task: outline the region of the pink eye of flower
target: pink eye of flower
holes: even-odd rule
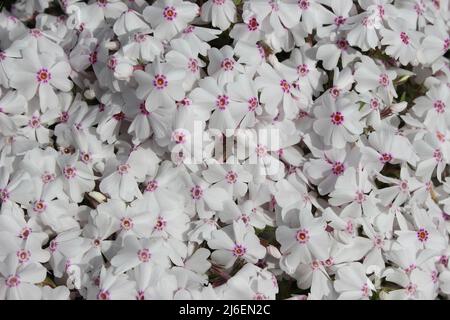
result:
[[[221,63],[221,68],[225,70],[226,71],[232,71],[234,68],[235,61],[229,58],[225,58]]]
[[[280,81],[280,86],[283,92],[285,93],[289,93],[290,91],[291,86],[287,81],[283,79],[283,80]]]
[[[441,114],[445,112],[446,105],[445,104],[442,100],[436,100],[433,104],[433,106],[436,112]]]
[[[321,261],[315,260],[311,263],[311,266],[312,270],[316,270],[320,268],[321,265],[320,262]]]
[[[255,17],[252,17],[247,23],[248,30],[251,31],[255,31],[259,28],[259,24]]]
[[[203,191],[201,187],[197,185],[192,188],[191,189],[191,195],[192,199],[198,200],[201,199],[203,195]]]
[[[334,21],[335,25],[339,27],[340,26],[346,23],[347,19],[345,17],[339,16],[335,18]]]
[[[164,230],[167,224],[167,222],[163,217],[159,216],[157,219],[156,223],[154,227],[154,229],[155,229],[159,231],[160,231]]]
[[[304,244],[308,242],[310,238],[309,231],[305,229],[301,229],[296,232],[296,239],[299,243]]]
[[[192,105],[192,101],[188,98],[186,97],[181,100],[177,102],[177,107],[187,107],[191,105]]]
[[[100,290],[98,294],[97,295],[97,300],[110,300],[111,298],[110,294],[108,290]]]
[[[36,74],[36,78],[39,83],[44,83],[44,84],[48,83],[51,79],[51,74],[48,69],[44,68],[41,68]]]
[[[233,255],[236,257],[241,257],[245,254],[247,250],[244,246],[239,244],[235,244],[235,245],[233,249]]]
[[[449,47],[450,49],[450,38],[446,38],[444,41],[444,44],[443,49],[445,52],[448,51]],[[1,61],[1,57],[0,59]]]
[[[195,30],[195,26],[189,25],[191,26],[186,27],[183,31],[184,34],[188,34],[193,32]]]
[[[384,164],[389,162],[392,161],[393,157],[390,153],[382,153],[379,159],[381,163],[383,163]]]
[[[216,105],[219,109],[220,110],[225,110],[229,103],[229,97],[225,95],[219,95],[216,100]]]
[[[248,215],[244,214],[242,214],[240,218],[241,221],[244,222],[245,225],[248,225],[250,222],[250,217]]]
[[[182,144],[186,143],[187,139],[186,134],[182,131],[177,130],[172,133],[172,135],[171,140],[175,142],[177,144]]]
[[[158,182],[155,180],[151,180],[153,181],[149,181],[146,186],[145,191],[150,192],[154,192],[158,187]]]
[[[10,196],[9,191],[7,189],[3,188],[4,189],[0,189],[0,203],[2,203],[8,200]]]
[[[307,10],[309,8],[310,4],[311,3],[307,0],[299,0],[298,2],[298,6],[299,6],[301,10]]]
[[[331,122],[335,125],[342,125],[344,122],[344,117],[341,112],[337,111],[338,112],[333,112],[331,115]]]
[[[384,87],[387,87],[390,83],[390,82],[389,78],[387,74],[381,74],[379,77],[379,84]]]
[[[297,73],[302,77],[306,76],[307,74],[308,76],[309,70],[310,72],[308,65],[304,64],[300,64],[302,65],[297,66]]]
[[[24,227],[20,232],[18,236],[20,238],[24,240],[27,240],[29,236],[32,232],[32,229],[27,227]]]
[[[123,121],[125,118],[125,113],[121,112],[117,113],[113,115],[113,119],[115,119],[117,121]]]
[[[417,15],[423,15],[424,11],[423,5],[420,3],[416,3],[414,6],[414,10],[416,11]]]
[[[31,252],[28,250],[22,249],[18,251],[17,250],[16,255],[17,257],[19,262],[22,263],[29,261],[29,260],[31,256]]]
[[[114,71],[116,67],[118,62],[116,57],[114,56],[110,56],[108,59],[106,64],[109,69]]]
[[[403,43],[407,45],[410,43],[410,38],[405,32],[401,32],[400,34],[400,38]]]
[[[420,228],[417,232],[417,237],[420,242],[426,242],[428,239],[429,233],[426,229],[422,228]]]
[[[75,177],[76,177],[77,173],[77,169],[71,166],[65,166],[63,170],[63,174],[66,179],[71,179]]]
[[[36,201],[33,206],[33,211],[38,212],[36,213],[41,213],[45,211],[47,207],[46,203],[44,201],[40,200],[38,201]]]
[[[50,240],[49,247],[50,252],[52,252],[52,253],[56,251],[58,246],[58,244],[54,238],[51,242]]]
[[[417,289],[417,285],[413,284],[414,283],[409,283],[406,287],[405,289],[407,294],[410,296],[415,294]]]
[[[93,240],[92,243],[93,247],[94,247],[98,248],[101,244],[101,240],[97,238]]]
[[[130,165],[128,164],[122,164],[117,167],[117,171],[120,175],[124,175],[129,173]]]
[[[168,82],[166,76],[162,74],[156,74],[153,81],[153,85],[156,89],[161,90],[162,90],[168,86]]]
[[[32,36],[36,38],[38,38],[42,36],[42,34],[41,30],[40,30],[36,28],[35,28],[33,29],[32,29],[29,31]]]
[[[237,173],[233,171],[229,171],[229,173],[228,171],[225,177],[226,181],[230,184],[234,184],[237,180],[238,175],[237,174]]]
[[[259,293],[259,292],[255,294],[253,298],[253,300],[267,300],[268,298],[267,296],[262,293]]]
[[[332,173],[337,176],[338,176],[342,175],[345,171],[345,167],[344,164],[338,161],[334,163],[333,162],[332,169]]]
[[[173,21],[177,16],[177,12],[175,8],[176,7],[170,6],[166,6],[164,9],[163,14],[164,18],[168,21]]]
[[[377,248],[382,248],[384,245],[384,240],[379,236],[375,236],[375,238],[373,240],[374,246]]]
[[[405,180],[404,180],[399,183],[399,187],[402,192],[409,192],[409,186],[407,181]]]
[[[256,109],[259,105],[258,99],[255,97],[251,97],[248,101],[248,110],[252,112],[256,110]]]
[[[6,56],[3,50],[2,52],[0,49],[0,61],[2,61],[6,59]]]
[[[44,172],[41,177],[42,182],[45,184],[49,183],[55,180],[56,178],[55,174],[47,173],[49,172]]]
[[[28,126],[34,129],[36,129],[40,127],[41,125],[40,117],[38,116],[32,116],[30,120],[28,122]]]
[[[97,0],[97,4],[99,7],[103,7],[103,8],[107,6],[108,2],[108,0]]]
[[[378,99],[374,98],[373,97],[370,101],[370,106],[372,110],[378,110],[380,104]]]
[[[144,248],[146,249],[143,249],[139,250],[137,254],[140,261],[145,263],[149,261],[151,257],[151,254],[149,250],[149,249]]]
[[[83,163],[87,164],[91,162],[92,158],[90,153],[88,152],[81,152],[80,155],[80,159]]]
[[[188,68],[191,72],[196,73],[199,69],[198,60],[193,58],[189,58],[188,67]]]
[[[383,18],[385,14],[385,11],[384,6],[380,5],[378,5],[378,14],[380,18]]]
[[[67,123],[67,122],[69,119],[69,113],[66,111],[62,111],[64,112],[61,112],[59,119],[60,122],[63,123]]]
[[[133,228],[134,222],[133,224],[133,219],[132,219],[128,217],[125,217],[120,219],[120,225],[123,230],[127,231]]]
[[[357,191],[355,196],[355,200],[358,204],[362,204],[366,200],[366,196],[363,192],[359,191]]]
[[[443,155],[440,149],[436,149],[433,153],[433,157],[435,158],[436,162],[442,162],[443,160]]]
[[[265,157],[267,154],[268,150],[266,146],[259,144],[258,144],[255,151],[258,157]]]
[[[225,2],[225,0],[213,0],[213,3],[216,5],[223,5]]]
[[[20,285],[21,281],[20,282],[20,277],[16,275],[12,275],[8,277],[5,282],[7,287],[11,288],[16,287],[18,287]]]
[[[340,92],[341,90],[337,87],[335,86],[331,88],[330,91],[330,95],[335,99],[340,96]]]
[[[144,291],[140,290],[139,290],[137,295],[136,296],[136,300],[145,300],[145,295]]]
[[[259,44],[256,44],[256,46],[260,55],[261,59],[265,59],[266,55],[266,53],[263,46]]]
[[[94,51],[90,53],[89,56],[89,61],[92,65],[96,63],[97,61],[97,51]]]
[[[370,292],[369,288],[367,284],[364,284],[361,289],[362,295],[362,296],[367,297],[368,297]]]
[[[148,37],[147,34],[146,34],[139,32],[135,34],[134,34],[133,38],[135,42],[140,43],[144,42],[147,38]]]
[[[444,221],[450,221],[450,214],[446,213],[447,212],[442,212],[441,214]]]
[[[445,134],[439,131],[437,131],[436,134],[436,138],[441,142],[445,142]]]

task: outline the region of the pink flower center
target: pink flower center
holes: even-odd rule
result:
[[[253,298],[253,300],[267,300],[268,298],[265,294],[261,293],[259,293],[259,292],[255,294]]]
[[[89,61],[91,64],[95,64],[97,61],[97,51],[94,51],[90,53],[89,56]]]
[[[407,294],[410,296],[414,295],[415,294],[417,289],[417,285],[413,284],[414,283],[409,283],[406,287],[405,289]]]
[[[120,175],[124,175],[128,173],[130,168],[130,165],[128,164],[122,164],[117,167],[117,171]]]
[[[1,203],[6,201],[8,200],[10,196],[9,192],[5,187],[4,189],[0,189],[0,201]]]
[[[285,93],[289,93],[290,91],[291,86],[287,81],[283,79],[283,80],[280,81],[280,86],[283,92]]]
[[[10,288],[17,287],[20,285],[21,281],[20,282],[20,277],[16,275],[10,275],[6,280],[6,286]]]
[[[399,187],[402,192],[409,192],[409,186],[407,181],[405,180],[404,180],[399,183]]]
[[[244,214],[242,214],[240,218],[241,221],[246,225],[248,225],[250,222],[250,217],[248,215]]]
[[[424,11],[423,4],[419,3],[416,3],[414,6],[415,12],[416,10],[417,15],[423,15]]]
[[[32,232],[32,229],[28,227],[24,227],[20,232],[18,236],[20,238],[24,240],[27,240],[29,236]]]
[[[445,112],[446,105],[445,104],[442,100],[436,100],[433,105],[434,108],[436,112],[441,114]]]
[[[237,180],[237,173],[233,171],[229,171],[229,173],[228,171],[225,177],[226,181],[230,184],[234,184]]]
[[[56,178],[55,174],[50,173],[46,172],[44,172],[41,177],[42,182],[45,184],[47,184],[55,180]]]
[[[213,2],[215,5],[219,5],[220,6],[224,4],[225,2],[225,0],[213,0]]]
[[[159,231],[163,231],[167,224],[167,222],[163,217],[159,216],[157,219],[156,223],[154,227],[154,229],[158,230]]]
[[[345,24],[345,23],[347,19],[345,17],[339,16],[335,18],[334,21],[335,25],[339,27],[340,26],[344,24]]]
[[[362,294],[364,297],[368,297],[369,296],[369,292],[370,292],[369,288],[367,284],[364,284],[361,289]]]
[[[166,76],[162,74],[156,74],[153,81],[153,85],[156,89],[161,90],[167,87],[168,83]]]
[[[186,134],[182,131],[177,130],[173,132],[172,135],[171,139],[177,144],[183,144],[185,143],[187,139],[186,138]]]
[[[442,162],[443,160],[443,155],[440,149],[436,149],[433,153],[433,157],[435,158],[436,162]]]
[[[181,100],[177,102],[177,107],[187,107],[191,105],[192,105],[192,101],[188,98],[186,97]]]
[[[154,192],[158,187],[158,182],[155,180],[151,180],[153,181],[148,182],[146,186],[145,191],[150,192]]]
[[[381,74],[379,77],[379,84],[384,87],[387,87],[388,86],[390,82],[389,78],[387,74]]]
[[[301,229],[297,231],[296,235],[296,239],[299,243],[304,244],[308,242],[310,238],[309,231],[305,229]]]
[[[308,76],[309,70],[310,72],[308,65],[304,64],[302,64],[297,66],[297,73],[302,77],[306,76],[307,74]]]
[[[28,126],[34,129],[36,129],[40,127],[41,126],[40,117],[38,116],[32,116],[30,120],[28,122]]]
[[[189,70],[193,73],[199,72],[198,71],[199,69],[198,60],[194,58],[189,58],[188,67]]]
[[[382,248],[384,245],[384,240],[379,236],[375,236],[374,240],[373,238],[373,243],[376,248]]]
[[[120,219],[120,225],[123,230],[127,231],[133,228],[134,224],[132,218],[126,217],[124,217]]]
[[[345,170],[345,168],[344,164],[338,161],[334,163],[333,162],[332,169],[332,173],[337,176],[339,176],[343,174]]]
[[[357,191],[355,196],[355,200],[358,204],[362,204],[366,199],[366,195],[362,192],[361,191]]]
[[[400,38],[403,43],[407,45],[410,43],[410,38],[405,32],[401,32],[400,34]]]
[[[192,188],[191,189],[191,197],[196,200],[197,200],[201,199],[203,195],[203,191],[201,187],[197,185]]]
[[[221,63],[221,68],[225,70],[226,71],[232,71],[234,68],[235,61],[229,58],[225,58]]]
[[[216,105],[219,109],[220,110],[225,110],[229,103],[229,97],[226,95],[219,95],[216,100]]]
[[[81,152],[80,155],[80,159],[83,163],[87,164],[91,162],[92,158],[90,153],[88,152]]]
[[[65,166],[63,170],[63,174],[66,179],[71,179],[76,177],[77,173],[77,169],[71,166]]]
[[[33,211],[38,212],[36,213],[41,213],[45,211],[47,207],[46,203],[44,201],[40,200],[38,201],[36,201],[33,206]]]
[[[2,61],[6,59],[6,56],[4,52],[0,50],[0,61]]]
[[[164,9],[163,14],[164,18],[168,21],[173,21],[177,16],[177,12],[175,8],[176,7],[170,6],[166,6]]]
[[[428,239],[429,233],[426,229],[422,228],[420,228],[417,232],[417,237],[420,242],[426,242]]]
[[[108,59],[106,64],[109,69],[114,71],[116,67],[118,62],[116,57],[114,56],[110,56]]]
[[[247,250],[244,246],[239,244],[235,244],[234,248],[233,249],[233,255],[237,257],[241,257],[245,254]]]
[[[372,98],[370,101],[370,106],[372,110],[378,110],[380,103],[378,99],[376,98]]]
[[[444,44],[443,49],[445,52],[448,51],[449,47],[450,49],[450,38],[448,38],[444,40]],[[0,54],[1,56],[1,52]],[[0,59],[1,61],[1,57]]]
[[[97,299],[100,300],[110,300],[111,298],[110,294],[108,290],[100,290],[100,291],[97,295]]]
[[[58,244],[55,239],[51,241],[50,240],[49,247],[50,252],[52,252],[52,253],[56,251],[58,246]]]
[[[121,112],[114,114],[113,117],[116,121],[123,121],[125,118],[125,113]]]
[[[29,31],[32,36],[36,38],[38,38],[42,36],[42,34],[41,30],[40,30],[36,28],[35,28],[33,29],[32,29]]]
[[[256,109],[259,105],[258,99],[255,97],[251,97],[248,101],[248,110],[252,112],[256,110]]]
[[[330,95],[335,99],[340,96],[340,92],[341,90],[337,87],[335,86],[331,88],[330,91]]]
[[[48,69],[44,68],[41,68],[36,74],[36,78],[39,83],[44,83],[44,84],[48,83],[51,79],[51,74]]]
[[[17,257],[19,262],[22,263],[29,261],[29,260],[31,256],[31,252],[28,250],[22,249],[18,251],[17,250],[16,255]]]
[[[260,157],[264,157],[268,154],[267,153],[268,150],[266,146],[259,144],[258,144],[255,151],[256,151],[257,156]]]
[[[336,44],[339,49],[344,51],[348,49],[349,45],[348,41],[346,39],[342,38],[341,38],[337,40]]]
[[[66,111],[62,111],[64,112],[61,112],[59,119],[61,123],[67,123],[67,122],[69,119],[69,113]]]
[[[92,243],[93,247],[94,247],[98,248],[101,244],[101,240],[97,238],[93,240]]]
[[[307,10],[309,8],[310,4],[311,3],[307,0],[299,0],[298,3],[299,6],[301,10]]]
[[[331,122],[335,125],[342,125],[344,121],[344,117],[341,112],[337,111],[338,112],[333,112],[331,116]]]
[[[144,248],[146,249],[143,249],[139,250],[137,254],[140,261],[145,263],[149,261],[151,257],[151,254],[149,250],[149,249]]]
[[[186,27],[183,31],[184,34],[188,34],[193,32],[195,30],[195,26],[191,26],[193,25]]]
[[[389,153],[382,153],[379,159],[381,163],[385,164],[386,163],[390,162],[393,158],[391,154]]]
[[[254,17],[252,17],[247,23],[248,30],[251,31],[256,31],[258,29],[259,25],[259,24],[256,18]]]

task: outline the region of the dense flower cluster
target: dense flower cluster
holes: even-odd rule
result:
[[[155,0],[89,0],[19,0],[0,14],[0,299],[444,299],[450,296],[450,167],[450,60],[445,56],[450,46],[450,5],[448,0]]]

